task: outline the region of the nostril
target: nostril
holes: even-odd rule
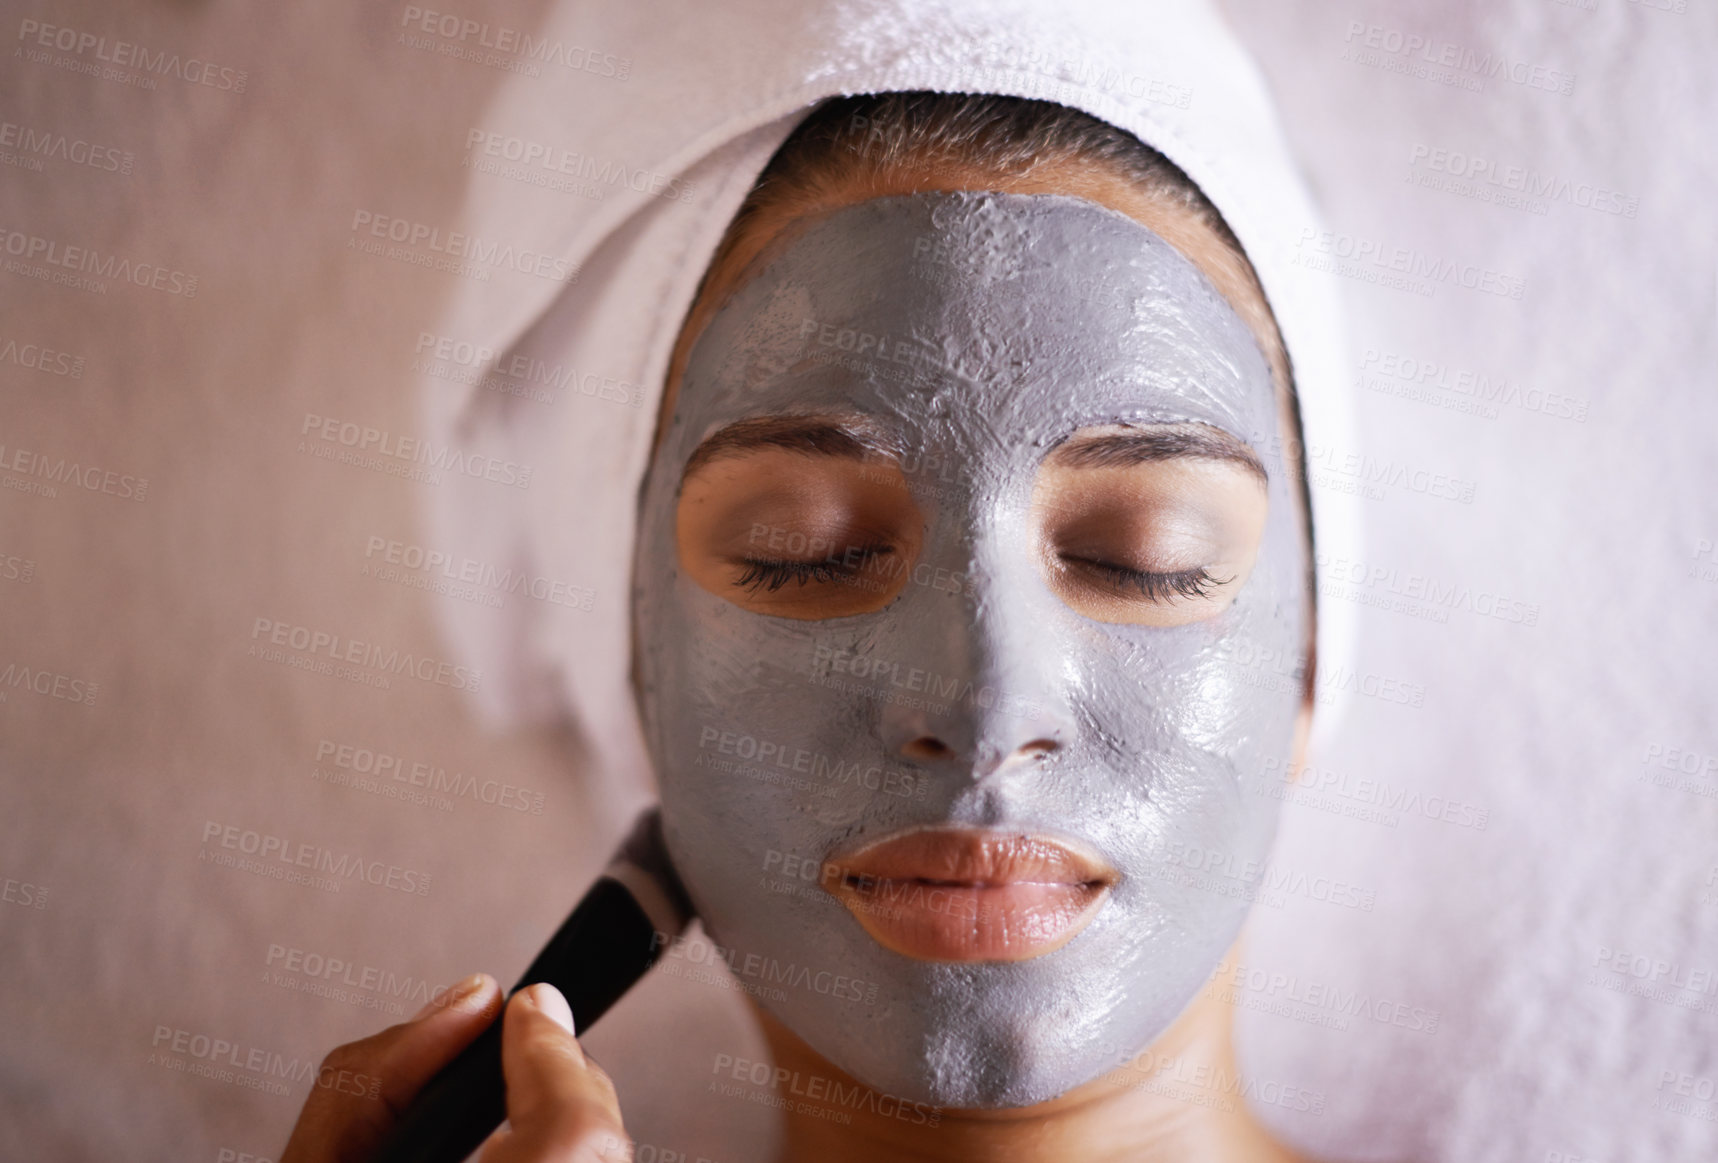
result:
[[[923,761],[934,761],[943,760],[953,757],[954,750],[934,736],[921,736],[911,740],[901,748],[902,755],[909,759]]]

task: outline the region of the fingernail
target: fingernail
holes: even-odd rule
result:
[[[558,989],[546,983],[537,983],[520,992],[524,1003],[547,1015],[571,1035],[575,1032],[573,1018],[570,1008],[564,997]]]
[[[433,995],[428,1003],[413,1016],[412,1021],[419,1021],[438,1011],[453,1008],[469,1000],[483,990],[486,984],[486,975],[480,972],[467,976],[448,988],[439,998]]]

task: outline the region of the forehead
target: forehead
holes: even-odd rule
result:
[[[796,224],[773,241],[751,264],[748,279],[715,314],[690,353],[668,435],[681,462],[709,434],[740,419],[792,412],[859,413],[886,428],[904,446],[936,444],[970,457],[1001,448],[1042,451],[1083,425],[1199,421],[1259,447],[1276,432],[1271,375],[1249,329],[1199,269],[1144,224],[1089,201],[1060,195],[947,192],[872,199]]]

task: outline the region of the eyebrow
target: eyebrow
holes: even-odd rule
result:
[[[1174,459],[1195,459],[1218,460],[1237,464],[1254,474],[1261,482],[1268,483],[1266,469],[1257,455],[1247,444],[1222,430],[1204,425],[1183,425],[1169,428],[1132,430],[1070,440],[1056,447],[1046,458],[1046,462],[1073,468],[1123,468],[1145,463]]]
[[[893,456],[897,450],[882,435],[860,423],[823,417],[797,416],[771,416],[739,421],[719,430],[704,440],[691,455],[683,471],[683,477],[689,476],[714,461],[765,449],[778,449],[810,455],[862,461],[879,456]]]
[[[688,477],[714,461],[766,449],[778,449],[809,455],[860,461],[880,456],[893,456],[898,451],[882,435],[858,423],[825,417],[769,416],[733,422],[705,439],[690,456],[681,476]],[[1248,445],[1221,429],[1199,424],[1152,429],[1139,429],[1069,440],[1052,449],[1045,462],[1073,468],[1122,468],[1171,459],[1203,459],[1224,461],[1240,465],[1264,483],[1269,483],[1263,463]]]

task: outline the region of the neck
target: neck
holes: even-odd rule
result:
[[[1250,1115],[1240,1094],[1231,1037],[1231,1009],[1211,991],[1204,991],[1165,1034],[1131,1062],[1048,1102],[1029,1107],[997,1110],[949,1110],[877,1096],[828,1062],[768,1014],[758,1011],[777,1066],[814,1081],[802,1101],[789,1102],[784,1110],[782,1163],[866,1163],[878,1159],[980,1163],[1047,1163],[1078,1159],[1085,1163],[1153,1163],[1194,1159],[1215,1163],[1292,1163],[1297,1158],[1274,1140]],[[867,1101],[836,1104],[827,1095],[856,1091]]]

